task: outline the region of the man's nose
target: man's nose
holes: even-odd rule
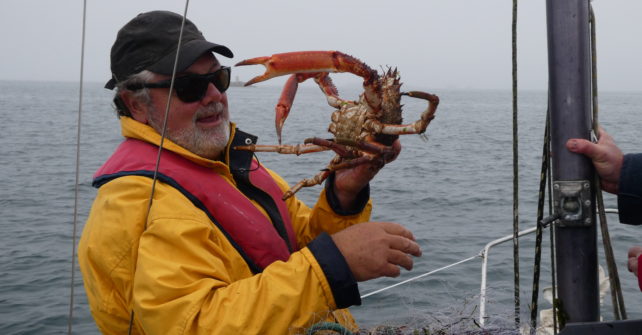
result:
[[[206,92],[202,100],[201,101],[202,104],[207,105],[210,103],[214,102],[218,102],[222,100],[223,94],[212,84],[214,83],[208,83],[208,87]]]

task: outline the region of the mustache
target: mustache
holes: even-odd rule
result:
[[[195,119],[212,116],[213,115],[220,114],[225,112],[225,108],[223,104],[220,102],[214,102],[210,104],[199,109],[195,114]]]

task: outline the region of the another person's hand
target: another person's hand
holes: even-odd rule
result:
[[[615,144],[612,137],[600,127],[599,130],[599,140],[596,144],[584,139],[569,139],[566,144],[569,151],[576,153],[583,154],[591,159],[601,179],[601,186],[603,190],[614,194],[618,194],[618,184],[620,176],[620,172],[624,157],[622,152]]]
[[[628,254],[628,270],[633,273],[637,278],[638,275],[638,259],[642,253],[642,246],[634,246],[629,249]]]
[[[384,276],[395,277],[400,274],[400,266],[410,271],[413,266],[412,256],[420,257],[422,253],[411,232],[399,224],[386,222],[367,222],[354,225],[332,235],[332,239],[346,260],[356,280],[363,281]]]
[[[383,166],[379,166],[373,163],[369,163],[346,169],[337,170],[334,185],[334,191],[343,209],[349,209],[359,193],[376,175]],[[392,147],[395,152],[393,156],[388,159],[385,163],[389,163],[395,160],[401,151],[401,145],[398,139],[393,142]]]

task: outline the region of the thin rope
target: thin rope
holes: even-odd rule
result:
[[[477,258],[481,257],[481,253],[476,255],[459,261],[451,264],[423,274],[413,277],[392,285],[385,287],[369,293],[365,294],[361,296],[362,299],[379,293],[401,285],[408,283],[427,276],[447,269],[452,267],[469,261]]]
[[[68,334],[72,334],[74,298],[75,270],[76,249],[77,229],[78,206],[79,190],[80,145],[82,116],[83,89],[84,67],[84,62],[86,15],[86,0],[83,0],[83,7],[82,25],[81,44],[80,76],[79,91],[79,98],[77,123],[76,146],[75,178],[74,195],[73,225],[72,242],[71,269],[70,297],[68,323]]]
[[[520,303],[519,282],[520,278],[519,271],[519,244],[518,240],[519,226],[519,184],[518,179],[519,175],[518,162],[518,120],[517,116],[518,112],[517,97],[517,8],[518,4],[517,0],[513,0],[512,21],[512,81],[513,103],[513,248],[514,270],[514,282],[515,322],[516,328],[519,328],[520,322]]]
[[[541,168],[537,214],[537,223],[535,249],[535,255],[533,275],[533,283],[531,305],[530,307],[531,311],[530,319],[531,325],[530,334],[535,335],[537,317],[540,274],[542,236],[543,226],[542,221],[543,219],[547,180],[549,165],[550,153],[548,149],[550,141],[550,111],[547,109],[547,114],[543,147],[542,152],[542,164]]]
[[[177,45],[178,43],[170,81],[169,93],[166,105],[164,119],[156,162],[152,182],[152,184],[145,221],[145,231],[147,228],[147,224],[153,201],[153,196],[154,196],[158,173],[164,141],[166,136],[167,122],[172,99],[172,95],[177,69],[178,60],[180,55],[181,45],[186,17],[189,4],[189,0],[186,0]],[[129,325],[128,334],[131,335],[132,333],[134,321],[134,310],[132,309],[130,317],[130,323]]]
[[[553,334],[557,334],[558,327],[557,324],[557,312],[556,314],[557,307],[555,302],[557,298],[556,277],[556,251],[555,234],[556,230],[555,225],[550,225],[550,242],[551,270],[551,275],[552,297],[553,305],[552,303],[553,315]],[[552,215],[553,211],[552,192],[552,170],[550,167],[548,170],[548,207],[549,215]],[[551,152],[551,144],[549,140],[548,147],[548,152]],[[550,129],[550,119],[548,125]]]
[[[614,256],[604,208],[603,196],[600,185],[600,179],[598,174],[595,174],[594,187],[596,191],[596,198],[605,255],[611,289],[611,296],[614,312],[614,316],[616,320],[626,320],[627,318],[617,267]],[[599,136],[599,126],[598,117],[599,113],[598,102],[597,73],[596,29],[595,16],[592,5],[589,5],[590,22],[591,46],[592,76],[593,119],[593,130],[596,137]]]

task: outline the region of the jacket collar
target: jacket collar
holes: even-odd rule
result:
[[[166,138],[163,142],[163,150],[167,150],[175,153],[195,163],[206,167],[226,170],[229,174],[229,164],[231,156],[233,160],[236,155],[233,151],[230,155],[231,144],[240,145],[248,136],[252,138],[253,143],[256,143],[256,137],[252,135],[244,133],[238,130],[235,123],[230,122],[230,137],[225,152],[224,161],[212,160],[197,155]],[[137,121],[129,117],[122,116],[120,119],[122,136],[140,140],[159,146],[161,141],[161,135],[150,126]]]

